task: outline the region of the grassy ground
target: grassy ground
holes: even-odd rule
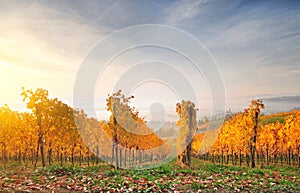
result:
[[[172,162],[155,169],[141,170],[113,170],[107,165],[84,167],[61,167],[55,166],[33,170],[15,167],[2,170],[0,176],[0,191],[3,192],[97,192],[121,192],[172,192],[176,191],[181,192],[278,192],[300,192],[300,170],[292,167],[283,167],[269,166],[263,169],[251,169],[243,167],[233,166],[223,166],[215,164],[206,163],[197,160],[193,160],[191,169],[185,168],[180,168]]]

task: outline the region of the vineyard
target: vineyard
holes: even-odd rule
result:
[[[38,175],[40,180],[49,185],[48,190],[58,188],[54,185],[49,186],[54,181],[49,179],[49,175],[54,175],[53,179],[60,179],[57,173],[61,176],[78,175],[78,171],[85,172],[80,174],[81,178],[91,179],[88,175],[92,175],[98,183],[97,187],[119,190],[120,187],[116,184],[103,183],[103,178],[112,180],[112,176],[125,176],[126,180],[133,173],[127,174],[122,168],[141,169],[160,165],[159,169],[146,171],[132,180],[150,179],[147,172],[152,172],[156,180],[166,178],[166,183],[170,181],[169,187],[185,191],[188,187],[195,190],[206,188],[199,176],[202,170],[212,176],[202,175],[203,179],[211,181],[209,187],[224,190],[227,190],[216,186],[220,167],[228,166],[224,175],[233,178],[227,174],[247,175],[258,168],[268,170],[262,170],[255,175],[271,175],[272,182],[275,188],[284,189],[299,190],[299,179],[300,157],[300,111],[287,112],[270,115],[261,115],[261,110],[265,107],[262,100],[253,100],[248,108],[241,112],[225,117],[224,123],[218,128],[208,131],[198,130],[195,104],[190,101],[182,101],[175,107],[179,118],[176,124],[178,129],[176,138],[171,140],[161,138],[150,128],[134,107],[130,106],[134,96],[126,97],[120,91],[108,96],[106,109],[111,113],[110,119],[106,121],[88,117],[83,110],[73,108],[56,98],[49,98],[48,90],[38,89],[34,91],[23,89],[21,95],[28,109],[25,113],[11,110],[7,104],[0,108],[0,132],[2,175],[0,187],[4,190],[14,189],[9,183],[16,183],[16,180],[6,181],[14,176],[22,182],[25,175]],[[63,189],[91,192],[92,188],[79,183],[77,190],[76,182],[72,182],[74,186],[66,185],[58,187]],[[289,167],[294,178],[286,178],[277,167]],[[154,187],[148,191],[168,190],[167,186],[157,187],[157,181],[146,187]],[[174,186],[172,178],[174,172],[185,186]],[[45,185],[41,187],[38,180],[33,185],[41,190],[47,189]],[[184,183],[183,179],[189,178],[198,179],[197,184],[193,181]],[[207,169],[206,166],[219,168],[218,171]],[[233,184],[228,190],[237,191]],[[111,174],[107,171],[121,171]],[[267,184],[263,184],[255,187],[260,188]],[[11,167],[17,165],[18,170]],[[281,183],[279,176],[285,181]],[[119,183],[125,183],[123,178]],[[93,168],[93,175],[89,168]],[[162,172],[162,168],[169,168]],[[237,180],[241,184],[246,182]],[[132,187],[138,189],[134,183]],[[283,184],[289,182],[293,185]],[[14,169],[13,173],[7,172]],[[37,173],[31,173],[32,169]],[[127,183],[126,187],[131,188]],[[205,123],[207,127],[209,123]]]
[[[118,115],[112,114],[108,122],[87,117],[83,110],[74,109],[56,98],[52,99],[48,99],[48,91],[43,89],[38,89],[34,92],[30,90],[25,90],[20,94],[23,96],[28,108],[32,112],[19,112],[13,111],[5,104],[0,110],[0,136],[2,152],[1,157],[3,167],[10,162],[17,162],[27,165],[31,165],[35,167],[57,164],[62,165],[67,164],[76,165],[81,165],[83,162],[88,165],[93,164],[97,164],[102,160],[118,167],[123,167],[135,165],[139,163],[154,161],[154,159],[163,159],[170,150],[170,146],[157,136],[151,129],[147,127],[145,121],[138,116],[138,112],[131,108],[128,104],[131,98],[125,98],[120,91],[111,96],[107,100],[107,107],[108,111],[114,112],[117,105],[118,110]],[[126,125],[130,130],[124,128],[120,125]]]
[[[229,162],[234,165],[241,165],[245,162],[248,167],[253,162],[259,164],[259,167],[263,167],[271,164],[292,165],[300,167],[300,111],[287,112],[278,114],[263,116],[260,119],[256,133],[252,130],[254,129],[253,116],[247,111],[235,115],[224,123],[221,128],[204,133],[198,134],[194,137],[194,152],[202,152],[200,159],[209,160],[213,163],[229,164]],[[217,140],[211,144],[209,151],[204,151],[207,146],[202,143],[205,136],[211,136],[209,138],[213,139],[217,138]],[[253,155],[255,155],[255,159],[251,160],[251,149],[255,144],[255,151]],[[253,139],[254,135],[256,137],[256,141],[254,145]]]

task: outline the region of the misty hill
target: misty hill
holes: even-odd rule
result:
[[[177,127],[175,122],[166,122],[162,123],[158,121],[152,121],[152,123],[147,123],[148,126],[153,129],[154,129],[157,135],[162,138],[171,138],[176,136],[177,132]],[[151,126],[151,125],[155,125],[155,126],[159,125],[159,127],[153,128]]]
[[[300,103],[300,95],[296,96],[284,96],[276,97],[264,98],[264,100],[276,102],[296,102]]]
[[[296,96],[282,96],[276,97],[262,98],[263,101],[266,106],[266,109],[263,111],[268,114],[270,113],[274,113],[278,112],[287,111],[298,109],[300,108],[300,95]]]

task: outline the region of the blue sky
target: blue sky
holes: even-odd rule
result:
[[[52,95],[58,97],[71,104],[76,75],[84,58],[97,43],[106,36],[117,30],[135,25],[148,24],[160,24],[174,27],[187,32],[194,36],[206,46],[217,62],[223,76],[227,99],[227,106],[236,109],[242,109],[252,97],[261,96],[299,95],[300,69],[300,1],[242,1],[224,0],[148,1],[144,0],[138,1],[121,0],[117,1],[34,1],[8,1],[0,0],[0,85],[1,89],[0,104],[7,103],[15,109],[20,109],[24,108],[20,97],[21,87],[32,88],[42,87],[48,89]],[[131,62],[128,58],[122,62]],[[97,104],[102,107],[104,102]],[[106,78],[105,82],[111,82]],[[138,93],[144,93],[141,89]]]

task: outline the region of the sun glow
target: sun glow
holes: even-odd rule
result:
[[[14,67],[14,65],[6,61],[1,61],[0,59],[0,66],[2,67],[6,67],[10,68]]]

